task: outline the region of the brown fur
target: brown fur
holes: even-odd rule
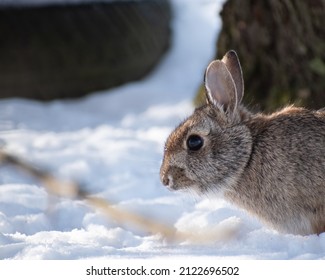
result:
[[[240,77],[232,78],[232,71],[236,75],[242,72],[231,69],[237,63],[233,63],[228,73],[224,68],[219,72],[220,60],[218,64],[208,67],[208,78],[213,79],[214,75],[220,75],[217,81],[206,80],[207,96],[208,104],[195,110],[194,114],[178,126],[171,134],[166,143],[164,158],[161,168],[161,178],[163,183],[173,189],[184,189],[191,188],[201,193],[214,192],[222,195],[226,199],[254,214],[267,224],[281,232],[304,235],[314,233],[318,234],[325,231],[325,110],[311,111],[303,108],[289,107],[269,115],[251,113],[241,105],[235,103],[241,100],[242,96],[238,97],[237,89],[243,89],[243,85],[235,84],[241,81]],[[186,145],[186,140],[193,134],[201,136],[204,141],[202,148],[197,151],[190,150]],[[229,84],[229,76],[223,79],[222,75],[230,75],[234,83],[231,90],[223,93],[219,100],[219,92],[224,86]],[[238,59],[232,53],[231,59]]]

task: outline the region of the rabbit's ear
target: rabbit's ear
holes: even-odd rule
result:
[[[225,63],[219,60],[215,60],[208,65],[205,75],[205,82],[207,102],[212,105],[222,108],[225,112],[232,113],[234,112],[237,106],[237,90],[233,79]]]
[[[222,59],[222,62],[224,62],[234,81],[236,87],[237,93],[237,100],[238,104],[240,103],[243,97],[244,93],[244,83],[242,71],[239,59],[235,51],[231,50],[226,53]]]

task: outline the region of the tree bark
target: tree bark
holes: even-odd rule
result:
[[[277,1],[273,0],[258,1],[254,0],[246,0],[242,1],[228,0],[225,4],[221,13],[223,25],[217,44],[217,57],[221,57],[228,49],[235,49],[238,53],[242,64],[246,86],[246,96],[245,101],[249,104],[259,104],[263,110],[270,111],[290,103],[313,108],[325,107],[325,0],[319,0],[306,1],[286,0]]]
[[[325,106],[325,0],[302,1],[294,0],[228,0],[224,5],[221,15],[223,25],[217,41],[217,53],[216,58],[220,58],[230,49],[234,49],[238,54],[242,65],[245,83],[245,91],[244,102],[250,107],[267,111],[272,111],[289,103],[310,108],[321,108]]]

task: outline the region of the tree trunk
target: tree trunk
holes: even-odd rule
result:
[[[272,110],[288,103],[293,102],[299,105],[315,108],[325,107],[325,0],[304,1],[288,0],[277,1],[273,0],[256,1],[252,0],[239,1],[229,0],[224,6],[221,16],[223,21],[223,28],[220,34],[217,46],[217,57],[221,57],[228,49],[236,49],[242,63],[246,86],[246,101],[260,104],[263,110]]]
[[[236,50],[242,63],[245,83],[245,95],[244,102],[252,107],[258,106],[261,110],[271,111],[290,103],[311,108],[318,108],[325,107],[325,0],[302,1],[292,0],[283,0],[279,1],[273,0],[228,0],[225,4],[221,13],[223,24],[217,43],[217,58],[221,58],[227,50],[232,49]]]

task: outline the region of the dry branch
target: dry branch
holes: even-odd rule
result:
[[[159,235],[168,240],[174,242],[181,242],[186,241],[198,244],[204,244],[219,241],[225,241],[233,237],[237,231],[231,228],[218,228],[207,233],[201,234],[197,234],[194,232],[179,232],[174,227],[160,223],[146,217],[120,209],[110,202],[102,198],[94,196],[86,191],[82,185],[76,182],[69,182],[58,179],[49,172],[36,167],[33,165],[24,161],[17,157],[7,153],[3,150],[0,150],[0,163],[9,164],[21,169],[39,180],[48,192],[59,197],[73,199],[82,200],[95,209],[100,211],[107,217],[114,220],[119,223],[123,223],[132,224],[138,227],[144,231]]]

